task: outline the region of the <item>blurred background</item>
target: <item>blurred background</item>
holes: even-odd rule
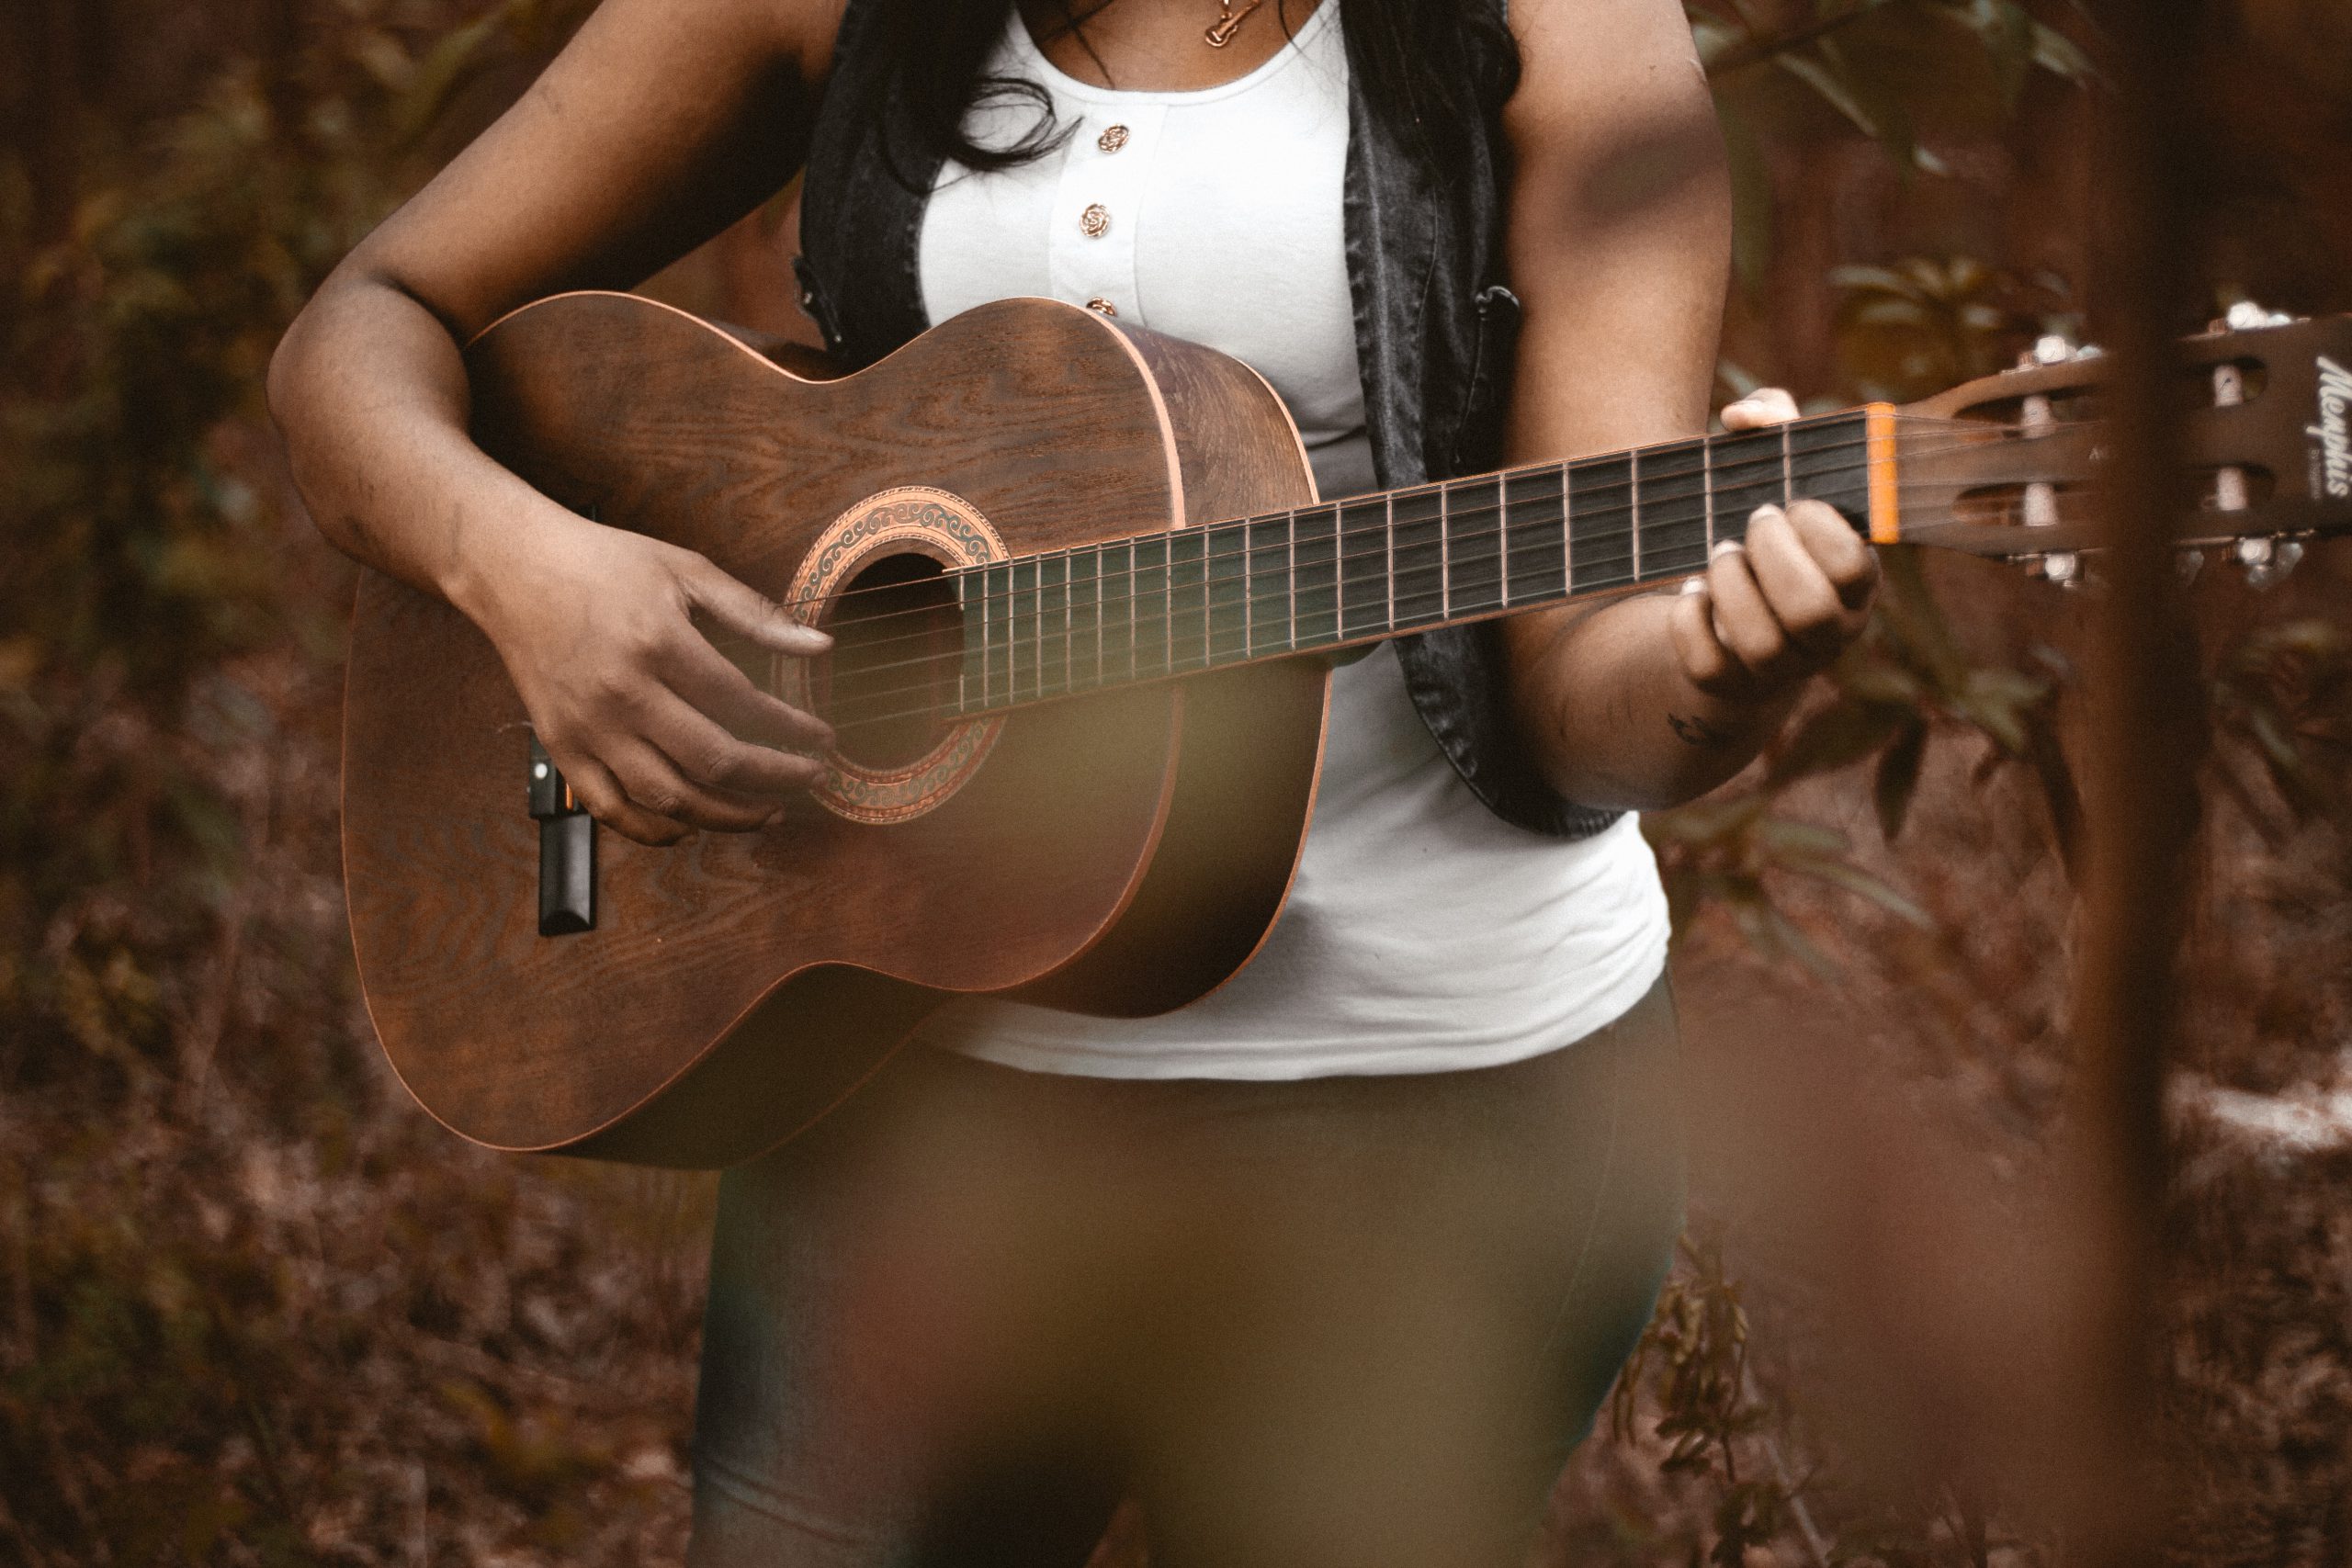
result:
[[[286,480],[259,387],[277,334],[343,251],[519,91],[588,8],[582,0],[12,0],[0,17],[0,1562],[618,1564],[678,1561],[710,1179],[481,1154],[414,1111],[379,1059],[351,974],[335,844],[339,668],[353,570],[315,537]],[[2036,1479],[2052,1464],[2045,1300],[2070,1246],[2053,1158],[2067,1116],[2086,601],[2005,568],[1895,556],[1883,615],[1760,764],[1713,797],[1648,821],[1673,892],[1697,1130],[1694,1209],[1681,1264],[1607,1423],[1563,1478],[1540,1560],[1583,1564],[2030,1564],[2068,1561]],[[2192,588],[2206,748],[2182,967],[2150,1432],[2182,1562],[2352,1564],[2352,549],[2339,543],[2263,588],[2216,564]],[[1734,153],[1740,231],[1721,395],[1780,382],[1814,405],[1927,395],[2081,324],[2103,200],[2095,129],[2109,38],[2062,0],[1700,0],[1690,11]],[[2211,308],[2352,309],[2352,8],[2340,0],[2218,0],[2199,84],[2213,130],[2211,236],[2185,237]],[[807,338],[789,284],[790,191],[649,287],[685,307]],[[1123,1525],[1098,1561],[1135,1568],[1148,1546]]]

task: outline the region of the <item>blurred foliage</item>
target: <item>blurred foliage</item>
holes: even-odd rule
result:
[[[71,1045],[131,1077],[164,1051],[175,996],[141,957],[143,944],[176,953],[232,898],[250,823],[199,778],[202,759],[268,732],[270,711],[227,671],[235,658],[293,641],[322,656],[340,641],[339,605],[288,597],[282,550],[292,509],[261,411],[261,378],[279,333],[327,270],[425,172],[418,144],[469,78],[514,54],[547,48],[558,10],[541,0],[506,0],[446,37],[390,2],[346,6],[322,33],[275,62],[230,61],[200,85],[193,107],[155,125],[119,126],[68,110],[62,149],[31,138],[7,149],[0,186],[22,196],[0,209],[0,265],[13,292],[6,342],[14,374],[0,393],[0,715],[14,732],[0,768],[0,955],[41,951],[40,966],[0,969],[0,1020],[9,1078],[61,1071]],[[64,169],[73,186],[40,198]]]
[[[1824,978],[1835,977],[1836,967],[1772,897],[1777,880],[1790,876],[1843,888],[1924,931],[1933,920],[1911,898],[1852,859],[1843,833],[1786,816],[1777,803],[1802,781],[1868,766],[1872,813],[1884,843],[1897,840],[1917,795],[1932,735],[1980,743],[1977,780],[2007,764],[2030,770],[2042,794],[2052,843],[2069,860],[2078,835],[2078,798],[2054,722],[2062,658],[2047,647],[2034,649],[2041,670],[1973,660],[1964,653],[1922,576],[1917,551],[1900,547],[1881,552],[1885,570],[1880,604],[1868,629],[1827,673],[1822,696],[1778,737],[1747,783],[1682,808],[1647,815],[1644,825],[1658,854],[1678,930],[1702,908],[1721,908],[1759,953],[1797,958]]]
[[[1649,1325],[1620,1377],[1610,1405],[1611,1428],[1621,1441],[1634,1437],[1640,1393],[1654,1384],[1660,1410],[1651,1434],[1668,1444],[1660,1468],[1719,1482],[1719,1497],[1712,1520],[1715,1538],[1707,1561],[1720,1568],[1744,1568],[1750,1549],[1768,1548],[1780,1534],[1794,1496],[1778,1479],[1742,1478],[1742,1441],[1762,1431],[1770,1414],[1755,1393],[1747,1360],[1749,1325],[1737,1285],[1725,1273],[1720,1238],[1697,1230],[1680,1243],[1685,1269],[1668,1282]]]
[[[2007,367],[2010,346],[2022,337],[2048,333],[2079,335],[2079,317],[2063,308],[2066,290],[2063,280],[2044,276],[2029,286],[1969,256],[1905,258],[1889,265],[1850,265],[1833,269],[1828,280],[1841,294],[1838,321],[1838,348],[1859,398],[1875,400],[1910,401]]]
[[[584,6],[505,0],[452,29],[447,7],[348,0],[257,53],[169,63],[190,77],[162,113],[121,121],[99,111],[98,88],[34,49],[7,66],[15,130],[0,152],[0,324],[11,372],[0,387],[0,1558],[33,1564],[423,1561],[435,1510],[562,1546],[550,1518],[593,1507],[607,1558],[633,1560],[636,1525],[680,1494],[669,1416],[573,1388],[552,1399],[526,1374],[534,1356],[578,1365],[594,1345],[660,1358],[633,1379],[682,1407],[692,1287],[628,1278],[647,1245],[590,1256],[596,1192],[463,1156],[390,1100],[354,1000],[334,868],[333,702],[348,573],[321,553],[288,489],[261,407],[261,374],[280,331],[328,267],[433,164],[435,132],[478,81],[544,53]],[[486,1471],[454,1488],[421,1467],[435,1453]],[[80,18],[52,5],[33,18],[59,29]],[[107,38],[108,57],[137,62],[135,43]]]
[[[2216,775],[2245,813],[2274,844],[2284,841],[2293,823],[2319,817],[2341,818],[2352,803],[2346,783],[2352,777],[2352,631],[2338,621],[2302,617],[2256,626],[2228,652],[2214,678],[2211,712],[2218,729],[2241,742],[2237,754],[2253,759],[2285,813],[2284,821],[2226,752],[2216,765]]]
[[[1951,172],[1928,141],[1933,127],[2005,123],[2015,115],[2029,81],[2037,72],[2081,84],[2096,74],[2088,55],[2066,33],[2043,22],[2018,0],[1697,0],[1687,6],[1702,63],[1713,82],[1734,175],[1736,270],[1750,288],[1761,284],[1774,242],[1776,201],[1769,147],[1794,118],[1826,111],[1879,144],[1905,174]]]
[[[327,267],[566,34],[587,0],[321,0],[313,5],[29,0],[34,41],[0,62],[0,261],[9,376],[0,385],[0,1556],[28,1563],[631,1562],[676,1559],[707,1183],[499,1158],[461,1147],[406,1105],[377,1060],[350,976],[334,848],[335,690],[347,573],[308,532],[262,420],[259,376],[277,334]],[[2018,1090],[2060,1032],[2049,998],[2066,910],[2036,868],[2064,863],[2078,811],[2064,756],[2067,613],[2052,589],[1939,578],[1895,553],[1879,619],[1758,767],[1717,797],[1650,821],[1690,955],[1933,1018],[2009,1054],[1984,1072],[2000,1125],[2036,1134],[2048,1100]],[[1704,0],[1690,10],[1734,155],[1741,278],[1759,289],[1805,209],[1792,193],[1805,159],[1865,141],[1914,197],[1984,209],[2018,195],[1972,174],[2054,93],[2096,81],[2079,14],[2003,0]],[[1646,1518],[1594,1562],[2027,1562],[2041,1553],[1951,1495],[1892,1508],[1846,1490],[1837,1444],[1798,1423],[1802,1367],[1759,1371],[1758,1340],[1800,1341],[1803,1313],[1765,1316],[1724,1224],[1702,1217],[1616,1404],[1614,1457],[1647,1471]],[[2335,993],[2310,980],[2352,936],[2341,895],[2352,660],[2340,604],[2295,588],[2216,620],[2214,790],[2257,843],[2231,839],[2201,963],[2233,1010],[2203,1034],[2206,1073],[2265,1092],[2310,1077],[2297,1043],[2342,1029]],[[2185,1405],[2229,1437],[2209,1469],[2260,1506],[2211,1506],[2193,1540],[2217,1562],[2264,1563],[2297,1529],[2342,1560],[2316,1515],[2345,1494],[2342,1296],[2352,1251],[2322,1182],[2281,1221],[2255,1285],[2209,1279],[2188,1316]],[[1940,243],[1914,255],[1856,228],[1799,285],[1830,301],[1818,333],[1837,372],[1815,397],[1916,396],[1990,368],[2080,309],[2066,270]],[[2245,14],[2259,39],[2336,38],[2314,0],[2263,0]],[[2260,1151],[2210,1179],[2244,1209],[2273,1199]],[[2333,81],[2323,48],[2296,69]]]

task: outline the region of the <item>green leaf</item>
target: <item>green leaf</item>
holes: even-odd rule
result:
[[[1871,299],[1851,310],[1845,318],[1849,325],[1928,331],[1936,325],[1935,314],[1928,304],[1911,298],[1890,297]]]
[[[1915,722],[1907,726],[1882,755],[1873,780],[1873,806],[1883,840],[1891,845],[1900,834],[1920,777],[1928,732],[1925,723]]]
[[[1881,128],[1847,83],[1841,80],[1838,72],[1822,62],[1792,52],[1777,56],[1776,63],[1802,82],[1863,134],[1876,140],[1883,139]]]
[[[1761,142],[1747,117],[1726,105],[1720,113],[1733,195],[1733,262],[1740,285],[1753,296],[1762,290],[1774,250],[1776,202],[1770,164]]]
[[[1742,28],[1722,18],[1702,11],[1686,8],[1696,51],[1702,68],[1712,70],[1714,63],[1736,46],[1745,42],[1749,35]]]
[[[1867,756],[1883,747],[1907,722],[1904,709],[1890,705],[1842,700],[1820,710],[1804,721],[1774,758],[1770,773],[1775,785],[1842,768]]]
[[[2072,82],[2089,83],[2099,79],[2098,68],[2086,53],[2064,35],[2037,21],[2032,24],[2031,43],[2034,64]]]
[[[1934,920],[1926,911],[1889,884],[1860,867],[1832,856],[1790,862],[1787,869],[1841,887],[1883,908],[1904,920],[1924,930],[1934,930]]]
[[[1832,287],[1851,291],[1881,291],[1908,298],[1916,296],[1916,287],[1912,279],[1893,268],[1865,264],[1849,264],[1833,267],[1826,276]]]
[[[2015,0],[1973,0],[1968,8],[1969,20],[1984,42],[1989,66],[2005,108],[2014,112],[2035,62],[2034,33],[2036,23]]]
[[[1846,838],[1835,829],[1787,817],[1771,816],[1759,820],[1753,832],[1758,842],[1783,863],[1792,863],[1807,857],[1834,856],[1849,848]]]
[[[405,146],[424,134],[437,120],[458,89],[482,62],[487,45],[510,22],[514,7],[510,0],[443,37],[417,63],[394,117],[395,140]]]

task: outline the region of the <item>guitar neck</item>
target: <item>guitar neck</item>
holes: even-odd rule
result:
[[[1371,644],[1403,634],[1669,581],[1702,570],[1717,542],[1740,538],[1755,508],[1811,496],[1837,506],[1874,539],[1894,536],[1893,409],[1872,405],[1758,431],[1732,433],[1385,492],[966,569],[954,575],[965,631],[955,711],[969,715],[1288,655]]]

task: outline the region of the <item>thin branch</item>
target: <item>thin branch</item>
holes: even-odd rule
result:
[[[1792,1480],[1776,1439],[1770,1431],[1758,1431],[1758,1436],[1776,1483],[1781,1489],[1787,1506],[1816,1568],[1830,1568],[1831,1547],[1817,1527],[1803,1495],[1804,1483]],[[1763,1408],[1765,1402],[1750,1371],[1742,1367],[1743,1393],[1747,1404]]]

